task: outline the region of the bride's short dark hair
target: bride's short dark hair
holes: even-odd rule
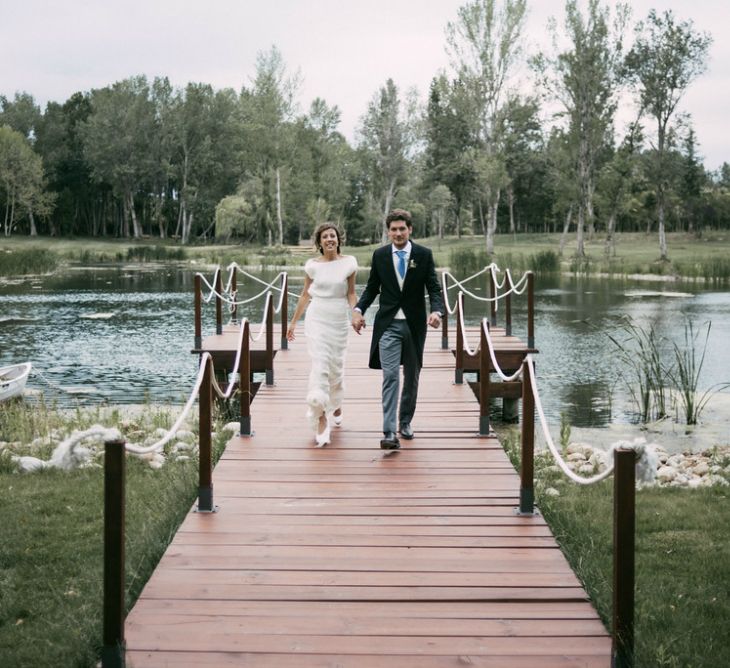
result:
[[[338,242],[337,251],[339,255],[341,246],[344,243],[343,234],[335,223],[330,222],[326,222],[319,225],[314,232],[314,244],[318,251],[323,255],[323,248],[321,242],[321,236],[327,229],[333,229],[336,233]]]

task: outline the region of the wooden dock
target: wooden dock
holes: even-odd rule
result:
[[[371,329],[360,337],[351,332],[348,354],[343,427],[333,429],[333,443],[319,450],[306,426],[304,402],[309,362],[303,337],[276,355],[275,386],[261,385],[252,408],[253,438],[232,438],[213,474],[216,514],[189,513],[126,621],[127,661],[128,666],[395,667],[475,666],[501,668],[610,666],[611,640],[541,516],[517,517],[519,478],[495,437],[478,437],[479,405],[467,384],[455,385],[453,353],[440,349],[441,332],[429,332],[414,427],[417,436],[392,455],[381,451],[380,373],[366,368]]]

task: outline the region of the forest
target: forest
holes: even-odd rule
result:
[[[526,0],[473,0],[464,4],[443,32],[451,69],[435,73],[424,99],[388,78],[372,95],[352,144],[339,132],[339,107],[319,97],[301,111],[298,76],[274,46],[258,55],[251,82],[237,91],[194,81],[178,89],[165,77],[134,76],[39,107],[30,91],[0,97],[0,202],[3,234],[67,237],[168,238],[187,244],[219,240],[272,245],[295,244],[310,238],[316,224],[329,219],[343,226],[349,244],[375,243],[382,238],[385,213],[396,205],[412,211],[418,236],[480,234],[490,254],[498,234],[545,233],[575,234],[577,254],[583,254],[583,238],[602,233],[608,252],[617,232],[642,231],[656,235],[661,258],[667,258],[666,232],[683,231],[696,234],[730,227],[730,164],[713,173],[704,168],[692,118],[678,112],[683,94],[705,70],[712,37],[666,11],[634,20],[627,5],[590,0],[583,10],[575,0],[567,0],[563,14],[551,27],[555,45],[550,53],[526,53]],[[622,127],[616,113],[628,95],[637,109],[636,117]],[[530,75],[529,95],[516,82],[519,71]]]

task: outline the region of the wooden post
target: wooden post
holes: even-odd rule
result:
[[[231,297],[234,303],[232,304],[231,313],[231,318],[233,322],[237,322],[237,312],[238,306],[235,302],[237,301],[237,268],[235,264],[232,266],[231,285]]]
[[[194,346],[196,349],[200,349],[202,345],[202,320],[201,297],[201,276],[196,273],[194,277]]]
[[[493,271],[490,271],[490,296],[492,301],[490,301],[490,323],[492,327],[496,326],[497,322],[497,318],[496,314],[497,310],[497,290],[496,279]]]
[[[216,334],[222,334],[222,297],[221,299],[222,288],[221,273],[219,269],[216,274],[215,282],[216,300],[215,298],[216,314]]]
[[[239,361],[239,385],[240,407],[240,436],[252,436],[250,405],[251,398],[250,387],[251,376],[250,353],[250,326],[247,319],[243,324],[244,329],[243,333],[242,350]]]
[[[635,469],[636,452],[631,449],[617,448],[614,452],[614,519],[613,534],[614,542],[613,591],[613,623],[612,668],[632,668],[634,664],[634,585],[635,563]]]
[[[124,538],[125,524],[125,440],[113,440],[105,442],[104,479],[104,555],[103,586],[104,590],[103,611],[103,635],[102,664],[103,668],[119,668],[125,666],[125,639],[124,632],[125,610],[125,542]]]
[[[273,295],[270,291],[267,296],[266,327],[266,362],[265,366],[266,380],[266,385],[270,386],[274,384],[274,373],[273,360],[274,356],[273,347],[274,325],[274,314]]]
[[[464,316],[463,309],[463,298],[460,292],[457,298],[457,303],[455,315],[456,333],[455,368],[455,373],[454,384],[463,384],[464,364],[464,345],[462,324]]]
[[[479,436],[488,436],[490,428],[489,422],[490,396],[490,359],[487,338],[487,334],[489,326],[487,319],[485,317],[480,326],[480,351],[479,355],[480,361],[480,403]]]
[[[441,347],[444,351],[449,349],[448,324],[448,311],[445,303],[443,316],[442,321],[442,336]]]
[[[199,469],[198,512],[215,512],[213,500],[212,467],[212,384],[213,366],[212,358],[208,357],[204,360],[205,368],[201,385],[199,391]]]
[[[505,297],[505,332],[506,336],[512,336],[512,324],[511,301],[512,294],[510,290]]]
[[[288,322],[288,274],[285,273],[283,279],[281,309],[281,350],[287,350],[288,348],[287,332]]]
[[[534,421],[535,405],[528,360],[524,360],[522,366],[522,415],[521,438],[520,505],[518,515],[534,515]]]
[[[527,274],[528,307],[528,324],[527,347],[530,348],[534,348],[535,344],[534,321],[534,273],[530,271]]]

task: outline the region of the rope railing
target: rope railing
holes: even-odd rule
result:
[[[441,276],[442,290],[444,297],[444,316],[442,320],[442,349],[448,349],[449,345],[448,318],[459,309],[458,299],[452,303],[449,297],[449,291],[458,287],[460,292],[480,303],[489,304],[490,316],[490,325],[496,326],[499,303],[504,300],[505,322],[505,331],[508,337],[512,335],[512,295],[520,296],[527,292],[528,301],[527,308],[528,331],[527,342],[530,348],[534,348],[534,274],[530,271],[525,272],[515,283],[511,270],[507,269],[502,273],[497,264],[493,263],[463,280],[458,280],[447,270],[442,272]],[[490,292],[489,296],[480,295],[466,288],[466,284],[485,273],[489,273],[489,284]],[[500,282],[497,275],[501,273],[504,274]],[[463,306],[461,310],[463,316]]]
[[[216,296],[216,334],[221,335],[223,331],[222,314],[222,304],[227,303],[232,324],[237,321],[237,312],[238,306],[251,303],[259,299],[264,295],[269,295],[274,290],[279,291],[279,298],[273,309],[273,314],[281,314],[281,329],[280,348],[285,351],[288,347],[288,342],[286,336],[288,313],[288,277],[287,272],[280,272],[272,281],[267,282],[241,269],[237,263],[233,262],[228,266],[229,275],[225,288],[222,287],[220,268],[216,269],[212,286],[202,273],[198,272],[194,275],[195,331],[195,348],[200,349],[202,345],[202,301],[208,302],[212,296]],[[251,297],[239,300],[235,298],[239,292],[237,277],[238,270],[265,286],[263,290]],[[269,305],[268,296],[262,320],[266,321]],[[209,288],[208,298],[203,298],[203,284]],[[259,341],[261,333],[254,339]]]

